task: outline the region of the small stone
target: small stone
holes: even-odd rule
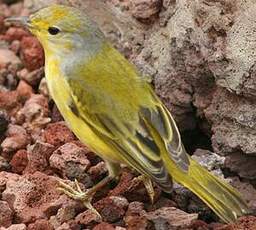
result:
[[[25,81],[32,86],[35,86],[39,84],[41,80],[42,78],[43,80],[44,74],[44,68],[42,67],[40,68],[35,70],[31,72],[29,72],[29,70],[25,68],[21,70],[18,73],[17,71],[17,75],[19,78],[20,79]]]
[[[17,55],[19,53],[20,49],[20,41],[16,40],[12,41],[12,42],[10,46],[10,50],[12,51]]]
[[[59,192],[56,190],[57,182],[57,178],[50,176],[44,174],[39,172],[33,174],[29,174],[19,177],[15,180],[8,180],[6,184],[6,188],[2,194],[2,199],[7,202],[11,206],[15,213],[15,221],[25,223],[30,223],[38,219],[45,219],[49,217],[48,215],[52,215],[52,213],[56,213],[59,208],[60,208],[60,204],[56,204],[56,201],[60,196]]]
[[[38,90],[39,88],[39,93],[44,95],[45,96],[49,98],[50,96],[49,90],[47,85],[46,78],[42,78],[39,85]]]
[[[0,171],[9,171],[10,167],[11,168],[8,162],[5,158],[0,155]]]
[[[162,0],[133,0],[131,5],[132,15],[137,19],[148,19],[153,16],[157,14],[160,10],[162,5]]]
[[[50,123],[51,119],[50,120],[49,113],[48,102],[47,98],[42,95],[38,94],[32,94],[30,98],[26,101],[23,107],[17,114],[18,120],[22,120],[23,126],[24,127],[31,133],[32,137],[34,140],[38,140],[40,135],[43,128],[45,128],[48,123]]]
[[[124,197],[120,196],[110,196],[109,199],[112,200],[113,204],[123,209],[126,209],[127,208],[129,204],[128,200]]]
[[[29,144],[30,140],[30,139],[26,131],[23,127],[16,125],[14,125],[10,124],[6,133],[7,137],[2,143],[1,146],[4,152],[8,153],[16,151],[20,149],[26,148],[27,144]]]
[[[72,229],[77,230],[75,229],[80,230],[80,226],[79,228],[71,228],[71,226],[67,223],[63,223],[62,225],[56,228],[56,230],[70,230],[70,229],[74,230]]]
[[[39,42],[35,37],[27,36],[25,37],[23,37],[21,41],[21,56],[24,64],[26,68],[30,71],[32,71],[38,69],[44,65],[44,53],[42,47]]]
[[[89,168],[88,172],[93,181],[95,181],[101,176],[107,173],[107,170],[106,165],[104,161],[100,162],[97,164]]]
[[[0,226],[9,227],[12,223],[13,216],[13,212],[9,206],[9,204],[7,202],[3,201],[0,200]]]
[[[28,36],[29,36],[29,33],[25,30],[24,29],[19,27],[20,28],[16,27],[11,27],[6,31],[5,36],[5,40],[11,42],[15,40],[19,40],[20,41],[23,37]]]
[[[29,224],[27,230],[54,230],[54,229],[51,225],[48,220],[44,219],[40,219],[35,222],[36,223]]]
[[[78,179],[79,181],[86,182],[87,180],[86,172],[90,166],[90,161],[87,159],[86,154],[87,153],[83,148],[79,147],[75,144],[71,143],[66,143],[57,149],[51,156],[49,160],[51,167],[59,170],[64,178],[72,179]]]
[[[103,222],[99,224],[94,227],[93,230],[115,230],[115,227],[112,225],[108,223],[104,222]]]
[[[130,230],[143,229],[143,230],[147,228],[147,221],[145,215],[146,212],[145,212],[143,203],[139,202],[131,202],[129,205],[126,215],[124,219],[126,224]]]
[[[45,172],[47,169],[49,165],[48,160],[54,150],[54,146],[50,145],[50,144],[38,141],[35,144],[28,147],[28,162],[27,166],[24,171],[24,173],[33,173],[37,171]]]
[[[44,132],[44,137],[47,143],[54,145],[56,147],[58,147],[68,142],[70,142],[74,140],[75,138],[74,134],[72,133],[66,125],[65,122],[55,122],[57,123],[48,124],[47,127]]]
[[[147,219],[148,220],[152,223],[153,223],[155,228],[175,229],[178,228],[183,229],[191,225],[192,221],[197,220],[198,216],[198,214],[189,214],[182,211],[174,207],[164,207],[151,212],[150,212],[145,215]]]
[[[234,223],[232,223],[228,225],[218,228],[218,230],[252,230],[256,229],[256,217],[254,216],[245,216],[240,218]]]
[[[0,68],[5,68],[6,66],[10,64],[18,66],[21,66],[21,60],[16,56],[14,52],[8,49],[0,49]]]
[[[126,207],[124,203],[124,207],[117,206],[118,202],[116,201],[118,200],[113,198],[107,197],[103,199],[94,204],[94,206],[98,211],[101,215],[104,221],[108,222],[113,223],[119,220],[124,216]]]
[[[13,109],[18,107],[19,103],[19,96],[17,91],[7,91],[3,92],[4,91],[0,92],[0,108],[2,109],[6,109],[4,110],[9,111]]]
[[[9,122],[9,118],[6,112],[2,110],[1,112],[0,110],[0,137],[2,137],[5,133],[8,127]]]
[[[12,172],[20,174],[22,174],[23,171],[26,167],[28,163],[27,151],[25,150],[18,150],[14,155],[12,158],[12,160],[10,162],[12,170]]]
[[[6,229],[2,229],[5,230],[27,230],[27,228],[25,224],[14,224],[12,225]],[[0,230],[2,230],[1,227]]]
[[[33,90],[31,86],[25,82],[26,81],[21,80],[18,85],[16,90],[17,90],[18,93],[21,100],[21,101],[25,101],[29,98],[30,98],[33,93]]]
[[[75,221],[77,224],[81,224],[86,226],[87,228],[91,228],[97,224],[99,222],[100,222],[99,218],[96,214],[89,210],[87,210],[83,212],[76,216]]]

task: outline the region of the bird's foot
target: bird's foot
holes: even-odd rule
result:
[[[154,191],[153,185],[151,180],[148,176],[144,175],[141,175],[136,178],[141,181],[142,181],[146,189],[152,203],[154,203],[155,192]]]
[[[77,201],[81,201],[85,207],[92,211],[94,213],[101,219],[101,216],[96,209],[92,206],[91,201],[93,196],[95,192],[95,189],[91,188],[92,189],[87,189],[84,193],[82,190],[77,180],[75,180],[75,189],[66,183],[59,181],[59,186],[57,189],[65,194],[69,197]]]

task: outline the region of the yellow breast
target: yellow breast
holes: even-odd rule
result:
[[[53,60],[49,59],[46,63],[46,69],[45,67],[46,75],[46,79],[50,94],[52,97],[59,110],[69,127],[79,139],[81,141],[103,158],[110,161],[117,162],[121,161],[116,154],[113,154],[113,150],[110,149],[91,129],[84,121],[75,115],[69,107],[71,98],[70,96],[71,94],[70,88],[67,82],[60,72],[59,64],[57,60]]]

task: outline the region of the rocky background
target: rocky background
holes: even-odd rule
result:
[[[107,0],[72,0],[68,1],[40,0],[0,0],[0,139],[1,143],[0,158],[0,230],[45,230],[92,229],[96,230],[179,229],[217,229],[221,230],[238,229],[256,229],[256,216],[241,217],[235,224],[227,225],[221,224],[216,216],[197,198],[187,190],[175,184],[173,195],[165,195],[156,187],[156,204],[151,204],[142,185],[128,169],[124,169],[120,181],[110,185],[95,195],[93,204],[103,217],[103,222],[99,222],[95,215],[76,202],[59,193],[56,188],[59,179],[71,183],[76,177],[85,190],[107,175],[104,163],[80,142],[67,127],[48,93],[43,71],[44,57],[42,48],[36,39],[23,29],[4,24],[4,18],[15,15],[26,15],[50,3],[57,2],[81,7],[99,24],[106,35],[119,50],[138,67],[145,76],[150,76],[158,94],[172,112],[182,133],[183,140],[188,151],[193,157],[210,170],[228,181],[240,190],[254,212],[256,208],[256,69],[256,24],[255,17],[256,3],[252,0]]]

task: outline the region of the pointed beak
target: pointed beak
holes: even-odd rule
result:
[[[16,23],[29,28],[31,24],[30,25],[30,21],[29,17],[25,16],[20,16],[22,17],[12,17],[5,19],[5,22],[8,23]]]

